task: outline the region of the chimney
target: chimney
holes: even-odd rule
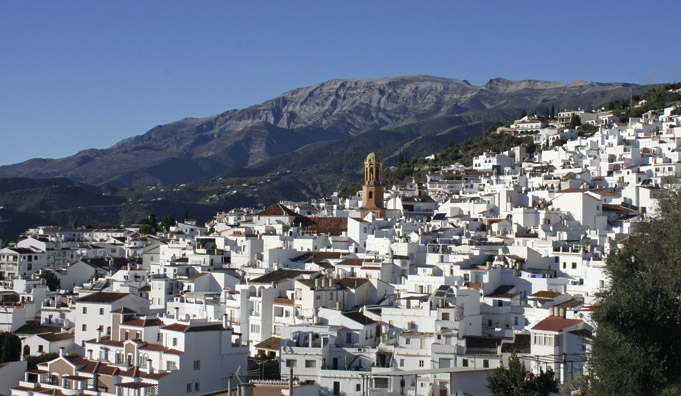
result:
[[[174,309],[175,313],[175,317],[174,318],[175,320],[179,320],[179,307],[176,306]]]
[[[227,329],[231,328],[231,322],[229,316],[230,315],[226,313],[224,314],[223,315],[223,326],[226,330]]]
[[[101,342],[101,336],[102,330],[102,326],[100,325],[97,329],[97,335],[96,340],[98,343]]]
[[[61,346],[63,347],[60,347],[59,354],[60,357],[63,357],[64,355],[65,347]]]
[[[149,374],[153,374],[154,372],[153,363],[152,359],[147,359],[147,373]]]

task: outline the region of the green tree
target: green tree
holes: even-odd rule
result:
[[[158,221],[155,214],[151,213],[148,217],[141,219],[138,221],[140,225],[140,231],[139,229],[140,234],[155,234],[159,230],[159,226]]]
[[[578,115],[574,114],[571,118],[571,120],[569,126],[570,129],[575,129],[579,126],[581,125],[581,119]]]
[[[165,216],[164,216],[162,220],[161,221],[161,226],[166,232],[169,231],[170,227],[176,224],[175,214],[170,214]]]
[[[514,351],[510,357],[508,363],[509,367],[507,368],[501,363],[499,367],[495,369],[493,374],[487,377],[487,389],[495,396],[547,396],[551,393],[558,393],[558,383],[551,368],[545,372],[542,370],[538,376],[531,373],[528,375],[524,364],[520,360]]]
[[[593,317],[598,326],[592,345],[590,365],[593,376],[592,389],[596,395],[610,395],[673,394],[681,382],[681,289],[681,203],[681,193],[677,190],[663,190],[657,205],[657,214],[638,223],[636,230],[622,247],[609,253],[606,265],[606,270],[610,283],[607,289],[599,294],[599,303]]]
[[[15,361],[19,361],[21,356],[21,341],[18,336],[10,332],[6,332],[2,331],[4,332],[0,332],[0,364]]]
[[[61,285],[61,281],[59,277],[52,271],[48,270],[44,270],[39,274],[39,278],[44,279],[46,284],[50,291],[56,291],[60,289]]]
[[[552,103],[550,110],[550,117],[551,119],[555,119],[556,117],[555,108],[553,104]]]

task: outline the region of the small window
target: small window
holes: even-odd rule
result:
[[[200,360],[194,360],[193,362],[193,366],[194,370],[200,370]]]
[[[463,359],[462,362],[462,366],[464,367],[468,367],[468,359]]]
[[[195,391],[199,391],[200,387],[199,389],[199,383],[197,382],[195,383],[194,384],[194,389]]]
[[[99,311],[99,315],[104,315],[104,308],[100,308]]]
[[[443,312],[442,315],[442,319],[443,321],[447,321],[450,320],[449,312]]]
[[[286,359],[286,367],[292,368],[290,367],[296,367],[296,360],[294,359]]]
[[[82,313],[85,314],[87,314],[87,307],[83,307],[82,309]]]
[[[419,360],[418,365],[420,367],[424,367],[424,360]]]
[[[576,262],[572,262],[572,269],[577,269],[577,264]]]
[[[308,368],[316,368],[316,361],[314,360],[305,360],[305,367]]]
[[[405,359],[400,359],[399,364],[400,367],[404,367],[405,361]]]
[[[174,337],[172,340],[172,346],[177,346],[178,341],[177,338]]]
[[[83,324],[82,327],[82,331],[87,331],[87,324]]]
[[[489,360],[485,359],[483,361],[483,368],[489,368]]]
[[[186,392],[188,393],[192,392],[192,385],[191,383],[187,383],[186,386]]]

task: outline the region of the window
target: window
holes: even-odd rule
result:
[[[130,336],[129,331],[125,331],[124,339],[127,340],[131,337]]]
[[[99,311],[99,315],[104,315],[104,308],[100,308]]]
[[[445,321],[450,320],[449,313],[450,312],[443,312],[442,315],[442,320]]]
[[[468,359],[463,359],[462,362],[462,366],[464,367],[468,367]]]
[[[194,385],[194,389],[195,391],[199,391],[199,384],[197,381]]]
[[[87,324],[83,324],[82,327],[82,331],[87,331]]]
[[[565,262],[563,262],[563,267],[561,268],[566,269],[566,267],[567,263]]]
[[[166,370],[168,371],[172,371],[177,370],[177,367],[176,362],[172,361],[167,361],[166,364]]]
[[[404,367],[405,359],[400,359],[399,364],[400,367]]]
[[[43,349],[43,345],[39,345],[38,348],[38,352],[43,352],[44,348]]]
[[[188,393],[192,392],[192,385],[191,383],[187,383],[186,386],[186,392]]]
[[[405,344],[408,345],[410,344],[410,338],[406,338],[405,340]]]
[[[420,367],[424,367],[424,360],[419,360],[418,362],[418,366]]]
[[[320,300],[321,299],[321,295],[320,294],[316,294],[315,296],[316,300]]]
[[[87,314],[87,307],[83,307],[82,309],[82,313],[85,314]]]
[[[518,324],[518,318],[516,315],[514,318],[514,326],[517,326]]]
[[[286,367],[296,367],[296,360],[294,359],[286,359]]]
[[[389,388],[389,379],[386,377],[376,377],[378,378],[374,378],[374,387],[377,388],[385,389]]]
[[[489,368],[489,360],[485,359],[483,361],[483,368]]]
[[[346,344],[352,344],[352,333],[346,333]]]
[[[577,264],[576,262],[572,262],[572,269],[577,269]]]
[[[172,346],[177,346],[178,342],[177,338],[175,337],[173,337],[172,342]]]
[[[316,361],[314,360],[305,360],[305,368],[316,368]]]
[[[361,384],[356,384],[356,392],[360,392],[361,390]]]
[[[194,370],[200,370],[200,360],[194,360],[193,362],[193,366]]]
[[[251,323],[250,328],[251,333],[260,333],[260,325],[258,324],[252,324]]]

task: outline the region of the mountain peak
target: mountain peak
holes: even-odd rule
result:
[[[522,108],[531,110],[550,101],[560,108],[578,107],[589,108],[600,105],[609,99],[629,95],[629,85],[617,84],[572,83],[568,84],[533,80],[513,81],[500,78],[491,79],[484,86],[473,86],[468,81],[425,75],[400,76],[371,78],[331,79],[312,86],[293,89],[263,103],[243,109],[230,110],[214,116],[199,118],[185,118],[169,124],[156,126],[144,134],[123,140],[107,149],[82,152],[70,157],[54,160],[28,161],[22,164],[0,167],[0,177],[66,177],[87,183],[127,185],[139,183],[150,184],[180,183],[213,177],[228,169],[253,166],[275,156],[291,153],[319,142],[349,139],[364,132],[400,128],[436,120],[457,118],[459,124],[477,122],[483,118],[504,121],[517,116]],[[415,128],[422,133],[438,133],[437,122],[426,128]],[[645,91],[645,86],[635,86],[637,93]]]

